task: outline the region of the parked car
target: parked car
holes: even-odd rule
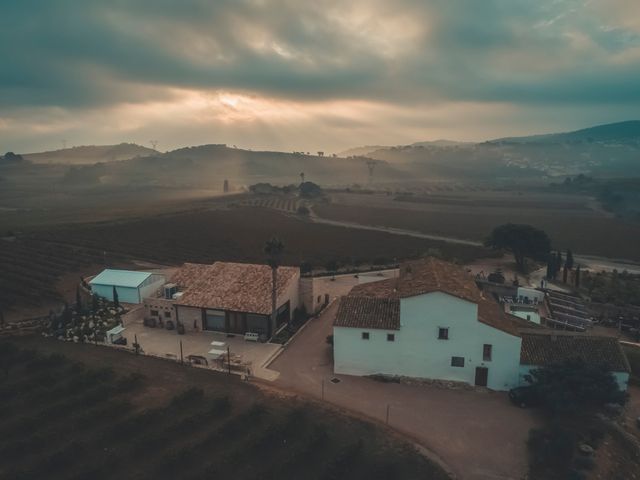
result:
[[[509,397],[512,403],[522,408],[539,406],[540,402],[540,398],[536,390],[533,386],[522,386],[514,388],[509,391]]]

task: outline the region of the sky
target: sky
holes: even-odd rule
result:
[[[133,142],[145,145],[156,139],[160,150],[218,142],[253,149],[337,152],[358,145],[395,145],[439,139],[478,141],[497,137],[572,130],[599,124],[640,118],[640,2],[636,0],[348,0],[55,0],[0,0],[0,150],[26,153],[76,145]]]

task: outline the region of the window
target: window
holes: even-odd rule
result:
[[[438,339],[447,340],[449,339],[449,329],[440,327],[438,330]]]
[[[159,315],[159,311],[154,309],[151,309],[150,312],[151,316],[155,316],[158,317]]]
[[[396,341],[395,340],[395,334],[387,334],[387,341],[392,342]]]
[[[483,361],[491,361],[492,359],[492,345],[490,344],[484,344],[483,347]]]
[[[362,332],[361,337],[364,340],[369,340],[370,336],[369,332]]]
[[[167,318],[171,318],[171,312],[169,311],[165,311],[164,313],[164,317]]]
[[[465,361],[464,357],[458,357],[454,356],[452,357],[451,358],[451,366],[456,367],[464,367],[464,361]]]

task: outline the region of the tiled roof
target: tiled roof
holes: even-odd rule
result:
[[[355,286],[349,293],[349,297],[359,297],[383,299],[399,299],[434,292],[443,292],[474,303],[478,304],[478,321],[513,335],[519,336],[519,329],[530,326],[529,322],[507,314],[503,310],[497,303],[483,297],[474,280],[465,270],[458,266],[435,258],[430,257],[425,259],[406,263],[401,266],[399,277]]]
[[[179,269],[172,279],[184,292],[177,302],[178,305],[262,314],[271,314],[271,306],[272,271],[268,265],[217,262],[211,265],[192,264],[188,263]],[[284,294],[293,281],[297,281],[300,270],[296,267],[279,267],[277,278],[277,293],[278,297]]]
[[[431,257],[419,260],[405,263],[400,267],[400,273],[399,277],[378,282],[374,282],[358,285],[352,289],[351,295],[358,296],[405,298],[438,291],[450,294],[475,303],[481,298],[480,292],[473,278],[460,266]]]
[[[617,339],[613,337],[594,336],[573,333],[567,334],[553,332],[549,333],[527,333],[522,335],[522,343],[520,363],[526,365],[544,366],[570,359],[580,359],[588,363],[606,365],[611,371],[618,372],[622,371],[629,372],[630,368],[628,361]]]
[[[345,296],[341,298],[337,313],[334,322],[334,326],[341,327],[364,328],[392,330],[398,330],[400,327],[400,307],[399,300],[381,298]]]

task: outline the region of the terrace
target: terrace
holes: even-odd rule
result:
[[[229,367],[227,360],[227,348],[231,358],[231,370],[237,374],[246,374],[265,379],[272,380],[277,377],[277,373],[263,368],[263,365],[281,349],[281,345],[276,344],[245,341],[243,336],[229,336],[225,333],[215,332],[194,332],[188,331],[181,335],[177,334],[175,330],[167,330],[160,328],[145,327],[141,321],[128,322],[123,334],[130,347],[137,341],[145,355],[155,356],[180,361],[181,357],[185,362],[191,361],[202,366],[218,370],[227,371]],[[219,342],[214,346],[211,342]],[[205,364],[202,359],[207,359]],[[213,350],[214,354],[208,353]]]

